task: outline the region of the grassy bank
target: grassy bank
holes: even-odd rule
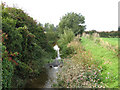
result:
[[[68,88],[100,88],[105,87],[105,83],[104,85],[102,81],[101,74],[102,69],[101,67],[97,67],[99,63],[96,62],[94,58],[93,58],[91,53],[84,48],[81,43],[77,37],[66,46],[69,47],[73,48],[73,53],[68,56],[68,57],[64,59],[64,65],[61,73],[60,71],[58,74],[59,79],[58,77],[58,84],[56,85],[54,85],[54,87],[58,87],[63,88],[61,87]]]
[[[98,67],[102,67],[102,71],[101,75],[103,83],[104,83],[108,86],[107,87],[111,88],[115,88],[118,87],[118,58],[117,54],[118,56],[117,52],[113,52],[113,50],[111,50],[107,48],[106,48],[100,44],[100,41],[99,43],[95,43],[94,40],[89,39],[85,38],[82,38],[82,45],[87,49],[85,50],[89,50],[92,54],[93,58],[98,62],[99,62],[99,63]],[[117,38],[108,38],[110,39],[106,38],[102,38],[103,40],[113,45],[117,45]]]
[[[73,52],[68,57],[64,59],[64,65],[61,72],[58,73],[58,84],[53,85],[53,87],[68,88],[118,88],[118,55],[117,51],[113,51],[114,47],[112,49],[111,46],[105,42],[108,42],[103,40],[105,39],[95,38],[88,38],[82,37],[82,38],[81,42],[76,36],[71,42],[67,44],[67,48],[68,47],[72,48]],[[104,44],[102,44],[103,42],[104,42]],[[115,45],[116,47],[116,44]]]

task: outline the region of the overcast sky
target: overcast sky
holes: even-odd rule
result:
[[[46,22],[56,25],[58,25],[60,21],[60,18],[68,12],[72,12],[81,13],[84,17],[85,15],[85,24],[87,27],[86,31],[87,30],[94,30],[92,29],[99,31],[106,31],[117,30],[118,28],[118,1],[120,1],[120,0],[2,0],[2,2],[7,2],[5,3],[9,6],[13,6],[13,4],[19,8],[23,9],[24,10],[32,17],[38,21],[43,24],[48,23]]]

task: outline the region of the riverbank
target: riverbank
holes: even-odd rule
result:
[[[68,44],[68,47],[70,47],[74,49],[74,53],[69,56],[67,57],[69,58],[64,59],[64,65],[62,71],[63,72],[58,73],[58,82],[57,86],[55,83],[54,87],[58,87],[63,88],[61,87],[68,88],[102,88],[102,87],[104,88],[105,86],[101,80],[101,77],[100,76],[102,68],[97,68],[98,63],[96,62],[95,61],[92,57],[91,53],[90,52],[85,50],[85,49],[81,44],[81,42],[76,39],[74,40]]]
[[[118,45],[117,38],[99,38],[95,40],[93,40],[86,38],[82,38],[83,42],[82,40],[82,45],[87,49],[85,50],[89,50],[91,53],[94,59],[98,62],[99,62],[99,63],[98,67],[102,67],[103,70],[101,74],[102,79],[103,83],[104,83],[108,86],[106,87],[113,88],[118,88]]]
[[[50,60],[56,57],[55,52],[52,46],[49,42],[49,41],[44,32],[44,27],[38,22],[31,17],[25,12],[21,9],[19,9],[15,7],[10,7],[6,5],[4,4],[6,3],[1,3],[2,11],[2,37],[1,42],[2,40],[2,47],[1,45],[2,51],[2,67],[0,64],[0,68],[2,68],[2,87],[5,88],[23,88],[25,84],[29,78],[39,76],[42,71],[43,66],[48,63],[52,61]]]
[[[58,84],[54,84],[54,87],[65,88],[117,88],[118,86],[118,78],[117,80],[118,74],[118,68],[117,56],[116,52],[115,52],[112,50],[109,51],[109,49],[105,47],[100,45],[100,44],[95,42],[91,39],[86,38],[82,38],[82,39],[80,42],[79,39],[75,39],[68,44],[67,46],[72,48],[74,49],[74,53],[73,53],[66,58],[64,60],[64,65],[62,71],[63,72],[58,73]],[[112,68],[111,66],[112,64]],[[105,58],[102,58],[103,57]]]

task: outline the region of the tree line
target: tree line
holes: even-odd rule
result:
[[[85,33],[93,35],[91,34],[96,33],[97,33],[101,36],[99,37],[112,38],[118,37],[118,31],[101,31],[101,32],[94,30],[90,30],[92,31],[85,31]]]

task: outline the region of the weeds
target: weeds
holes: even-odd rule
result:
[[[69,43],[74,39],[74,34],[72,30],[70,29],[66,29],[68,30],[64,30],[64,34],[62,34],[60,35],[60,39],[58,41],[58,46],[60,46],[62,55],[61,54],[62,59],[64,57],[66,57],[73,52],[73,49],[72,48],[68,48],[67,45]]]
[[[64,59],[64,63],[65,63],[63,67],[62,72],[59,72],[58,75],[59,76],[58,79],[58,84],[53,86],[57,87],[74,88],[88,88],[97,87],[95,88],[100,87],[105,87],[101,81],[100,75],[101,71],[101,70],[95,67],[97,66],[93,63],[95,62],[91,55],[91,53],[86,51],[85,50],[82,46],[80,42],[79,43],[78,39],[74,39],[74,40],[70,42],[67,46],[70,47],[74,48],[74,52],[71,56],[73,57],[66,59]]]
[[[112,50],[112,46],[108,43],[104,41],[96,34],[92,37],[91,35],[87,35],[83,34],[82,40],[80,41],[79,42],[79,37],[75,37],[74,40],[67,44],[67,47],[70,47],[74,49],[72,54],[69,55],[71,56],[65,59],[64,60],[64,65],[61,72],[58,73],[58,84],[55,85],[55,87],[66,88],[109,88],[117,88],[118,86],[118,69],[117,53]],[[113,48],[114,50],[116,49],[114,48]]]
[[[111,88],[115,87],[114,88],[118,87],[118,58],[116,50],[115,52],[110,48],[106,46],[110,45],[109,43],[105,43],[104,42],[100,37],[98,40],[97,38],[98,42],[98,43],[93,40],[85,38],[82,38],[82,45],[86,47],[84,48],[88,51],[89,50],[91,52],[92,56],[94,59],[94,60],[98,62],[98,66],[96,67],[100,68],[100,67],[102,68],[101,75],[102,76],[100,76],[103,83],[107,85],[105,86]],[[103,46],[103,42],[104,44]]]

